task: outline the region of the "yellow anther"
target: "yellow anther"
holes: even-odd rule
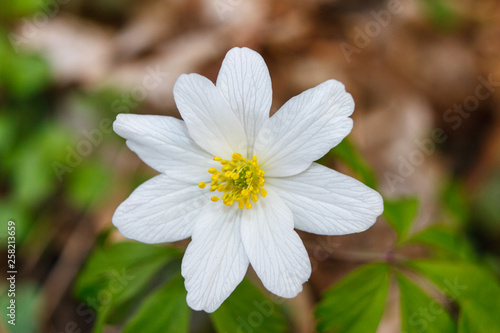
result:
[[[222,167],[220,171],[215,168],[207,169],[211,175],[210,190],[212,192],[218,191],[224,193],[222,196],[222,202],[226,205],[230,206],[237,202],[239,210],[245,208],[249,209],[253,206],[250,200],[255,203],[259,200],[259,194],[264,197],[268,192],[263,188],[265,181],[263,176],[265,171],[261,171],[257,162],[257,158],[254,154],[251,159],[247,159],[238,153],[233,153],[229,161],[217,156],[213,157],[213,161],[219,161]],[[221,198],[214,195],[211,200],[215,202]],[[203,188],[207,185],[203,182],[199,184],[199,188]]]

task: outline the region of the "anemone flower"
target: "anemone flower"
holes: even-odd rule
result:
[[[383,210],[383,201],[378,193],[356,180],[314,162],[343,140],[352,128],[353,99],[340,82],[329,80],[292,98],[271,117],[272,87],[267,65],[259,54],[247,48],[232,48],[224,59],[215,85],[208,79],[196,74],[182,74],[174,85],[174,98],[183,120],[168,116],[119,114],[113,125],[114,131],[125,139],[129,148],[160,174],[140,185],[117,209],[112,219],[113,223],[125,237],[146,243],[172,242],[192,237],[184,255],[181,269],[187,291],[187,302],[194,310],[215,311],[243,279],[250,263],[267,290],[283,298],[296,297],[311,274],[311,266],[307,251],[295,229],[322,235],[342,235],[364,231],[372,225]]]

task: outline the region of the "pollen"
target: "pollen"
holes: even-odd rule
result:
[[[218,191],[224,193],[221,198],[224,205],[230,206],[236,203],[240,209],[246,208],[250,209],[252,205],[251,201],[255,203],[259,200],[259,195],[265,197],[267,192],[263,187],[265,182],[264,177],[264,171],[260,170],[255,154],[251,159],[247,159],[238,153],[233,153],[230,160],[224,160],[220,157],[215,156],[212,160],[217,161],[222,165],[220,171],[215,168],[210,168],[207,172],[211,174],[210,192]],[[219,197],[214,196],[210,199],[215,202],[219,200]],[[203,188],[207,185],[201,182],[198,187]]]

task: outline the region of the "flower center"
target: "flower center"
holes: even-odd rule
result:
[[[220,157],[214,157],[213,161],[219,161],[222,166],[221,172],[214,168],[210,168],[208,171],[211,175],[210,192],[218,191],[223,193],[222,198],[223,203],[229,206],[238,201],[238,209],[248,208],[252,207],[250,200],[257,203],[259,192],[264,198],[268,192],[263,188],[265,180],[263,176],[265,172],[260,169],[255,154],[251,159],[247,159],[238,153],[233,153],[231,161],[224,160]],[[219,200],[220,197],[214,196],[210,199],[215,202]],[[206,184],[203,182],[199,183],[199,188],[205,188]]]

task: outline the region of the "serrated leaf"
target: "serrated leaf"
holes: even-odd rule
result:
[[[389,267],[383,263],[373,263],[361,267],[349,274],[325,293],[315,312],[318,322],[317,328],[319,332],[366,333],[376,332],[379,323],[383,314],[389,287]]]
[[[189,322],[190,310],[186,302],[186,291],[184,287],[184,280],[180,274],[175,277],[144,300],[136,314],[131,319],[125,327],[123,333],[148,332],[157,332],[184,333],[188,332]]]
[[[273,302],[248,280],[244,279],[238,286],[228,299],[214,312],[210,316],[218,333],[235,332],[263,332],[270,333],[287,331],[287,325],[278,305]]]
[[[397,200],[384,200],[384,212],[383,216],[389,224],[395,231],[399,239],[404,239],[411,225],[414,220],[417,213],[418,205],[418,200],[415,198],[405,198]]]
[[[457,302],[460,307],[461,315],[462,319],[460,325],[461,329],[472,328],[474,332],[482,332],[485,331],[477,328],[488,327],[487,332],[500,332],[500,317],[497,310],[500,309],[500,285],[496,277],[487,270],[480,266],[469,263],[459,262],[420,260],[408,262],[407,265],[427,277],[435,284],[452,300]]]
[[[401,332],[410,333],[418,333],[422,332],[433,333],[454,333],[456,330],[456,325],[447,310],[439,303],[428,295],[406,277],[401,274],[396,274],[400,292],[401,318]]]
[[[474,260],[474,254],[472,248],[463,237],[459,236],[453,228],[442,225],[433,225],[412,236],[407,241],[407,243],[412,243],[425,245],[437,250],[445,253],[447,257],[465,260]]]

